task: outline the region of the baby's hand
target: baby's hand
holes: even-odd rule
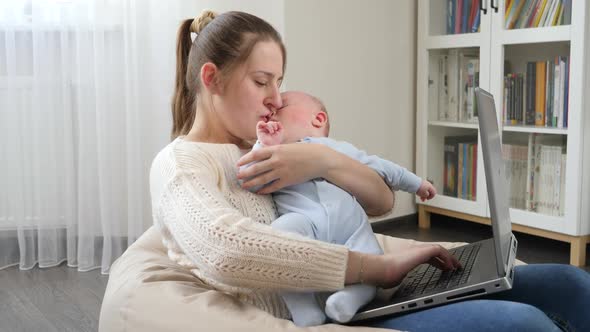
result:
[[[416,191],[416,195],[420,197],[423,202],[430,199],[434,198],[437,193],[435,188],[429,181],[423,180],[417,192]]]
[[[278,145],[282,143],[283,137],[283,128],[281,123],[277,121],[271,121],[265,122],[260,120],[257,124],[257,136],[259,141],[265,146],[269,146]]]

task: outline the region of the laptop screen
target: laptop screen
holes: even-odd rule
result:
[[[475,92],[477,102],[481,143],[484,163],[488,196],[494,236],[498,273],[503,276],[506,272],[511,240],[511,223],[509,214],[508,187],[506,180],[504,165],[501,150],[502,148],[493,95],[482,89],[476,87]]]

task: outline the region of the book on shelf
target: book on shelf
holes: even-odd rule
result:
[[[477,158],[477,135],[467,135],[465,136],[448,136],[444,138],[443,192],[445,196],[455,197],[470,200],[476,200]]]
[[[504,25],[505,29],[517,29],[537,27],[545,27],[561,25],[567,25],[571,24],[571,0],[508,0],[506,3],[504,19]]]
[[[524,145],[503,144],[502,149],[502,155],[505,162],[505,175],[507,179],[509,194],[509,202],[511,207],[521,209],[525,209],[526,203],[525,199],[527,176],[527,159],[528,147]]]
[[[559,216],[563,214],[563,202],[565,179],[565,165],[566,155],[563,151],[565,150],[565,145],[561,137],[549,135],[541,135],[533,133],[529,135],[526,156],[526,182],[515,185],[511,183],[510,188],[512,189],[511,194],[519,195],[523,192],[521,187],[514,187],[524,185],[524,207],[522,207],[520,198],[514,198],[520,202],[518,206],[510,206],[549,215]],[[514,165],[515,161],[511,161],[507,164]],[[516,159],[508,154],[509,158]]]
[[[527,62],[526,73],[507,73],[504,78],[504,94],[502,114],[503,122],[508,125],[533,125],[541,127],[567,128],[569,75],[569,56],[559,56],[546,61]]]
[[[479,32],[480,20],[479,0],[447,0],[447,22],[446,20],[447,25],[446,29],[448,34],[454,34],[474,32]]]
[[[473,123],[477,122],[477,106],[475,100],[474,90],[479,84],[479,60],[476,54],[471,52],[453,49],[448,51],[448,54],[439,54],[437,64],[439,68],[431,68],[431,72],[436,73],[436,75],[432,74],[430,80],[437,80],[430,85],[429,98],[431,104],[433,100],[432,95],[438,95],[438,105],[431,105],[436,111],[438,115],[438,120],[442,121],[459,122],[469,122]],[[438,91],[433,90],[436,85]]]

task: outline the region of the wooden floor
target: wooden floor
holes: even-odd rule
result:
[[[20,271],[15,267],[0,270],[0,332],[71,331],[96,331],[101,303],[108,277],[101,275],[99,270],[80,272],[63,264],[57,267],[44,269],[37,268],[27,271]],[[440,216],[433,216],[431,230],[418,230],[416,218],[410,218],[390,223],[375,225],[375,231],[403,238],[412,238],[423,241],[455,241],[472,242],[491,237],[491,227],[484,225],[480,225]],[[523,234],[516,234],[519,244],[518,258],[530,263],[569,263],[569,248],[567,244],[556,241],[539,238]],[[585,270],[590,272],[590,267],[586,266]]]

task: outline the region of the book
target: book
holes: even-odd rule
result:
[[[477,104],[475,98],[475,88],[478,87],[478,81],[476,77],[479,73],[479,58],[469,58],[467,65],[467,97],[466,106],[467,122],[477,122],[478,118],[477,111]]]
[[[463,186],[463,177],[464,173],[463,166],[466,161],[463,160],[465,156],[465,152],[462,144],[469,143],[473,143],[477,142],[477,136],[473,135],[465,135],[463,136],[448,136],[444,137],[444,154],[443,158],[444,162],[443,169],[443,194],[452,197],[461,197],[464,189]]]
[[[559,57],[555,57],[553,64],[553,70],[554,74],[553,81],[553,93],[552,104],[553,102],[552,110],[551,127],[557,127],[559,122],[560,116],[563,116],[563,108],[562,97],[563,99],[562,91],[563,89],[561,75],[562,75],[561,70],[560,61]]]
[[[448,57],[445,53],[438,56],[439,72],[438,77],[439,81],[438,86],[438,112],[439,120],[444,121],[450,121],[449,108],[449,99],[448,76],[447,69]]]
[[[527,93],[526,106],[525,115],[526,113],[525,122],[526,125],[535,125],[535,113],[536,105],[535,107],[536,97],[536,66],[535,62],[528,62],[526,76],[527,74],[527,87],[526,85]]]
[[[447,62],[447,71],[448,93],[448,121],[452,121],[455,122],[459,121],[459,50],[453,49],[449,51]]]
[[[535,103],[535,126],[544,126],[545,112],[545,81],[546,63],[543,61],[536,61],[536,85],[535,94],[536,98]]]

